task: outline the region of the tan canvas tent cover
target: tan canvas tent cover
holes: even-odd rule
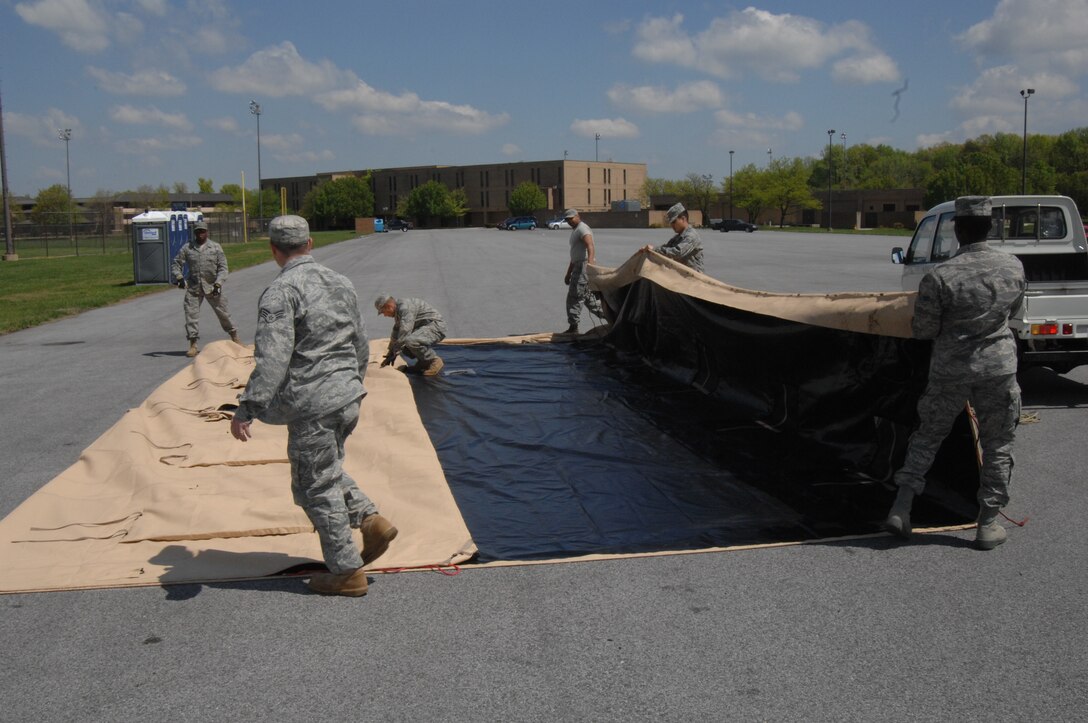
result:
[[[31,591],[244,579],[272,575],[300,564],[321,562],[318,540],[303,512],[291,501],[285,427],[254,424],[254,440],[242,445],[229,435],[229,411],[250,374],[253,360],[250,349],[226,341],[209,344],[191,365],[161,386],[84,451],[76,462],[0,522],[0,592]],[[454,565],[472,558],[475,547],[417,411],[407,377],[392,368],[378,369],[386,342],[373,343],[360,424],[348,442],[345,468],[402,531],[378,565],[385,570]],[[658,255],[638,253],[619,269],[592,268],[593,284],[605,294],[640,278],[698,299],[817,326],[908,338],[913,294],[775,294],[738,289],[693,272]],[[552,334],[497,340],[458,340],[454,342],[551,342]]]

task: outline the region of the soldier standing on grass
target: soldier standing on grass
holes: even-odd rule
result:
[[[956,199],[954,227],[960,247],[953,258],[927,273],[919,287],[912,324],[914,338],[933,339],[927,388],[918,402],[919,426],[911,436],[904,465],[894,476],[899,492],[884,524],[887,530],[907,540],[911,534],[910,511],[914,497],[924,490],[925,476],[953,424],[968,400],[976,413],[982,452],[976,546],[987,551],[1005,542],[1006,532],[996,519],[1009,499],[1008,489],[1013,465],[1012,449],[1020,413],[1020,390],[1016,380],[1017,342],[1007,323],[1022,303],[1027,285],[1021,261],[1011,254],[991,248],[986,241],[992,225],[992,205],[989,197],[971,196]]]
[[[189,342],[188,357],[195,357],[198,351],[200,304],[206,299],[214,311],[224,331],[228,333],[233,342],[240,343],[237,331],[228,313],[226,299],[222,294],[222,286],[228,276],[228,266],[222,247],[209,239],[207,225],[203,220],[193,224],[193,240],[184,245],[172,262],[171,270],[175,285],[186,291],[184,306],[186,336]],[[188,264],[188,277],[183,277],[183,267]]]

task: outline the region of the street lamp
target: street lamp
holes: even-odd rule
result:
[[[836,130],[830,128],[827,132],[829,137],[828,144],[828,206],[827,210],[828,230],[830,232],[832,228],[831,219],[832,192],[832,139]]]
[[[847,168],[848,170],[846,151],[846,133],[842,131],[841,136],[843,147],[843,154],[844,158],[843,160],[842,171],[840,175],[843,187],[845,188],[847,177]]]
[[[74,240],[72,213],[72,195],[70,181],[69,144],[72,132],[70,128],[58,129],[58,137],[65,142],[66,154],[66,167],[67,189],[68,197],[67,202],[69,221],[70,240]]]
[[[768,156],[768,166],[769,168],[772,162],[772,148],[768,148],[767,152]]]
[[[729,181],[729,187],[730,209],[729,218],[733,218],[733,162],[734,150],[729,150],[729,166],[730,170]]]
[[[251,100],[249,105],[250,113],[256,116],[257,124],[257,142],[258,164],[258,189],[259,217],[263,221],[263,202],[261,184],[261,163],[260,140],[260,124],[261,106],[255,100]]]
[[[1035,90],[1031,88],[1020,90],[1020,94],[1024,100],[1024,119],[1023,142],[1022,173],[1022,180],[1021,195],[1026,194],[1026,177],[1027,131],[1027,109],[1029,97],[1034,94]]]
[[[595,160],[599,162],[599,141],[601,137],[600,133],[595,133]]]

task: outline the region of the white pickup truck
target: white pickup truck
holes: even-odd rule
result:
[[[1009,322],[1019,341],[1020,367],[1045,366],[1063,375],[1078,365],[1088,364],[1088,244],[1083,223],[1073,199],[1062,196],[1010,196],[992,196],[993,225],[989,238],[990,246],[1014,254],[1023,264],[1028,283],[1023,307]],[[907,251],[898,246],[891,251],[892,262],[903,264],[902,285],[904,290],[916,290],[924,273],[953,255],[959,246],[953,228],[954,200],[937,205],[927,212],[919,223]]]

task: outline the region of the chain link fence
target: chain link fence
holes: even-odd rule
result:
[[[81,210],[73,213],[48,213],[39,215],[35,220],[13,223],[13,237],[15,252],[22,258],[51,257],[132,253],[132,231],[128,221],[118,222],[116,214]],[[209,228],[209,238],[222,244],[241,243],[247,240],[241,212],[218,212],[204,215]],[[250,219],[249,220],[248,240],[266,232],[268,219]]]

